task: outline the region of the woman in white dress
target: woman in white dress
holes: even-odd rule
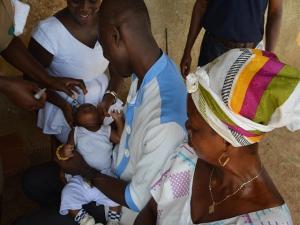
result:
[[[108,69],[109,62],[104,58],[101,46],[98,41],[98,11],[101,4],[101,0],[67,0],[67,7],[61,10],[54,15],[41,21],[34,30],[29,45],[29,50],[34,57],[45,67],[52,76],[58,77],[62,74],[66,77],[82,79],[85,83],[86,88],[88,92],[84,95],[83,93],[75,94],[76,100],[82,103],[90,103],[94,105],[98,105],[99,113],[107,113],[109,107],[116,99],[116,93],[121,84],[122,79],[109,68],[111,77],[110,81],[104,72]],[[50,162],[36,167],[31,168],[24,174],[24,191],[28,197],[36,201],[44,206],[49,206],[54,203],[56,206],[60,201],[60,193],[63,185],[59,180],[59,170],[54,162]],[[68,103],[73,100],[60,92],[54,92],[47,90],[48,101],[44,108],[39,111],[38,118],[38,125],[43,131],[46,134],[54,135],[61,143],[65,144],[73,123],[72,106]],[[99,221],[105,221],[101,207],[96,209],[90,204],[87,210],[92,215]],[[37,177],[44,177],[45,181],[35,182]],[[68,224],[76,224],[71,218]],[[63,218],[65,225],[69,217]],[[59,184],[56,187],[51,184]],[[37,193],[30,190],[38,190]],[[48,174],[58,174],[53,176]],[[92,213],[89,211],[92,207]]]
[[[112,71],[110,67],[111,78],[110,83],[104,72],[107,70],[109,63],[103,56],[102,48],[97,39],[97,31],[98,11],[101,4],[101,0],[67,0],[67,7],[58,12],[53,16],[41,21],[34,30],[29,45],[29,50],[36,59],[48,70],[51,75],[57,77],[63,74],[68,77],[82,79],[85,83],[88,92],[85,96],[82,92],[76,95],[82,101],[96,105],[103,101],[102,106],[106,109],[110,106],[115,98],[115,94],[122,80],[116,74],[112,75]],[[65,101],[67,97],[59,93],[48,91],[48,101],[44,109],[39,111],[38,120],[38,126],[42,129],[44,133],[54,135],[61,143],[65,144],[73,122],[72,111],[71,105]],[[105,94],[108,87],[110,91]]]

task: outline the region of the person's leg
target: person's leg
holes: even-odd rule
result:
[[[31,199],[37,202],[42,206],[46,206],[53,205],[58,206],[60,202],[60,196],[63,185],[59,178],[59,173],[60,169],[55,162],[51,162],[33,167],[29,169],[24,173],[23,180],[23,189],[25,194]]]
[[[30,168],[24,175],[23,180],[23,185],[24,191],[28,197],[38,202],[42,207],[42,208],[35,211],[22,217],[15,222],[14,225],[76,225],[76,223],[72,217],[67,216],[63,216],[59,214],[59,207],[61,196],[61,192],[63,185],[59,178],[59,174],[60,168],[53,162],[48,163]],[[105,217],[104,206],[96,206],[94,202],[89,204],[82,207],[88,212],[88,213],[94,217],[97,223],[99,222],[104,223],[106,222]]]
[[[18,219],[13,225],[77,225],[75,221],[70,217],[66,216],[63,216],[58,213],[58,208],[53,206],[52,207],[44,208],[39,209]]]

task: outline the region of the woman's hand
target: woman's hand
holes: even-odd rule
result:
[[[87,92],[87,90],[83,80],[79,79],[68,78],[64,77],[53,77],[49,76],[48,79],[49,79],[48,84],[49,88],[54,89],[52,90],[60,91],[64,92],[70,96],[73,96],[75,91],[75,93],[79,93],[78,91],[78,87],[82,90],[85,95]]]
[[[46,94],[43,94],[41,98],[37,100],[37,99],[34,98],[34,94],[38,92],[40,89],[37,84],[27,81],[17,79],[5,78],[4,77],[0,79],[0,91],[5,95],[15,104],[25,109],[32,111],[44,107],[44,106],[46,99]]]

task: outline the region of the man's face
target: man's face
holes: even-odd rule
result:
[[[131,69],[128,51],[124,41],[121,36],[119,32],[114,26],[110,24],[104,23],[100,19],[98,31],[98,40],[101,45],[103,49],[103,54],[106,59],[110,62],[111,66],[115,69],[118,74],[124,77],[126,77],[130,76],[133,72]]]

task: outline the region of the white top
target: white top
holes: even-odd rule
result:
[[[102,126],[98,131],[94,132],[88,130],[83,127],[75,127],[74,132],[74,138],[76,149],[83,157],[86,162],[93,168],[99,171],[107,171],[111,169],[112,161],[112,150],[113,146],[111,142],[110,143],[111,127],[109,126]]]
[[[75,38],[57,18],[53,16],[39,22],[38,26],[34,29],[32,36],[41,46],[54,56],[51,64],[47,69],[50,74],[57,77],[63,76],[72,78],[83,79],[88,90],[88,94],[85,97],[85,102],[94,104],[95,105],[102,100],[102,98],[108,86],[108,78],[104,73],[108,66],[109,62],[104,57],[102,48],[98,41],[92,49]],[[43,129],[43,132],[47,134],[60,134],[62,130],[62,127],[69,127],[63,115],[62,111],[55,106],[49,103],[46,103],[45,107],[39,111],[38,122],[38,126]]]
[[[27,20],[28,14],[29,16],[30,7],[29,5],[18,0],[12,0],[12,1],[14,8],[14,32],[15,36],[18,36],[22,34],[24,30]]]
[[[191,201],[193,181],[196,163],[198,158],[194,150],[185,144],[178,148],[177,152],[169,159],[161,173],[151,187],[151,193],[157,204],[157,225],[168,225],[172,224],[189,225],[194,225],[191,216]],[[286,204],[280,206],[245,214],[235,217],[217,221],[206,223],[201,223],[201,225],[291,225],[293,224],[291,219],[290,212]]]
[[[118,149],[113,150],[114,158],[115,174],[123,180],[130,182],[126,187],[125,198],[127,204],[132,210],[137,211],[141,210],[151,197],[149,189],[152,182],[163,166],[166,160],[183,141],[186,135],[184,124],[186,120],[186,90],[182,79],[174,63],[164,53],[147,72],[138,91],[137,90],[138,79],[133,77],[133,79],[125,108],[125,126]]]

